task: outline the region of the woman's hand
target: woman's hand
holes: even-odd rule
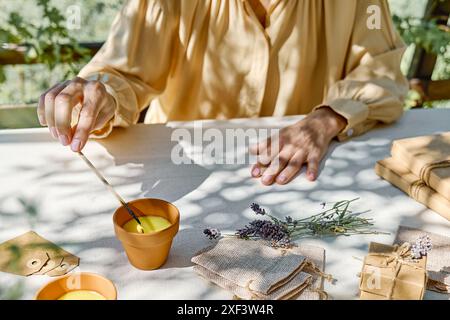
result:
[[[318,109],[299,122],[288,127],[282,129],[277,137],[272,137],[250,148],[250,152],[257,156],[257,163],[252,168],[252,176],[256,178],[261,177],[262,184],[270,185],[275,182],[279,184],[285,184],[291,181],[305,164],[307,167],[307,177],[310,181],[314,181],[317,177],[320,162],[327,151],[331,140],[339,134],[346,126],[346,119],[336,113],[330,107],[323,107]],[[278,146],[271,140],[279,138]]]
[[[98,81],[89,81],[76,77],[75,79],[58,84],[51,88],[40,96],[39,103],[37,111],[40,124],[48,127],[53,137],[59,139],[64,146],[71,145],[71,149],[75,152],[81,151],[85,145],[91,132],[102,128],[114,116],[115,110],[115,102],[113,97],[107,93],[104,85]],[[78,121],[73,129],[71,126],[72,114],[75,112],[79,113]]]

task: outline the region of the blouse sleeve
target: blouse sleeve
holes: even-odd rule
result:
[[[138,121],[140,112],[150,103],[151,99],[162,93],[165,87],[171,66],[174,38],[177,21],[176,15],[170,1],[162,0],[128,0],[123,8],[114,21],[108,38],[104,45],[91,61],[81,70],[79,76],[89,80],[99,80],[105,85],[107,92],[113,96],[116,104],[115,116],[104,128],[93,133],[97,137],[103,137],[109,134],[114,126],[127,126]]]
[[[371,129],[379,122],[390,123],[400,118],[403,112],[403,101],[408,89],[408,82],[400,70],[401,60],[405,49],[405,45],[396,31],[392,21],[388,5],[385,0],[358,0],[355,15],[355,21],[346,59],[345,77],[330,87],[325,102],[316,108],[328,106],[347,120],[347,126],[338,137],[339,140],[344,140],[351,136],[359,135]],[[368,25],[368,19],[370,15],[366,10],[372,5],[380,9],[381,17],[381,23],[380,28],[370,29]]]

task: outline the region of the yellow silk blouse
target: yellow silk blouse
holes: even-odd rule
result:
[[[104,137],[116,126],[125,126],[137,122],[140,112],[150,104],[146,117],[146,123],[161,123],[174,120],[219,119],[307,114],[316,108],[326,105],[347,119],[348,124],[340,137],[360,134],[370,129],[378,122],[390,123],[402,116],[403,99],[409,85],[399,69],[405,46],[393,26],[387,2],[383,0],[279,0],[273,2],[267,13],[264,27],[247,0],[129,0],[115,19],[108,39],[96,56],[80,72],[81,78],[101,80],[116,102],[116,114],[109,124],[97,134]],[[380,29],[370,29],[366,23],[371,14],[367,8],[375,4],[381,13]]]

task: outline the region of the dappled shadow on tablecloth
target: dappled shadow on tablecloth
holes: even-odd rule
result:
[[[192,278],[190,258],[199,250],[210,244],[201,232],[206,227],[216,227],[225,232],[232,232],[254,218],[249,206],[252,202],[257,202],[277,217],[289,215],[295,218],[306,217],[321,210],[320,203],[360,197],[361,201],[355,204],[355,210],[377,209],[366,215],[375,219],[377,229],[392,233],[388,236],[361,236],[320,239],[304,239],[305,242],[326,247],[340,247],[346,249],[339,252],[327,249],[327,269],[332,272],[342,270],[354,274],[353,279],[338,279],[340,291],[347,292],[348,297],[357,297],[358,265],[354,263],[353,256],[362,257],[366,252],[370,241],[392,243],[398,224],[404,224],[419,227],[434,223],[444,231],[450,232],[450,224],[438,218],[426,223],[422,215],[432,215],[423,207],[375,175],[373,168],[376,161],[388,157],[393,139],[430,134],[448,129],[448,122],[445,118],[437,120],[431,128],[421,125],[423,119],[409,117],[408,126],[383,128],[341,144],[334,143],[324,162],[319,179],[313,183],[306,180],[302,175],[286,186],[264,186],[257,180],[251,178],[249,165],[218,165],[206,166],[201,164],[175,165],[171,162],[170,153],[174,144],[170,139],[172,128],[162,125],[153,127],[151,136],[147,136],[149,131],[145,125],[115,130],[109,139],[99,141],[105,151],[92,152],[88,147],[85,153],[123,194],[127,200],[139,197],[161,198],[175,203],[181,210],[180,232],[175,239],[168,261],[161,270],[148,272],[136,270],[129,264],[120,243],[114,236],[111,215],[118,205],[92,173],[76,156],[66,153],[45,155],[46,166],[40,162],[25,168],[21,163],[16,163],[16,172],[30,175],[28,182],[20,191],[29,199],[34,195],[46,205],[38,206],[36,227],[38,232],[50,240],[81,257],[80,270],[93,270],[109,277],[119,286],[119,296],[151,298],[156,298],[148,294],[148,289],[161,291],[158,297],[177,298],[176,287],[191,287],[193,296],[210,297],[215,292],[214,287],[203,285],[202,279]],[[66,197],[70,199],[86,198],[84,193],[88,193],[89,203],[80,203],[75,211],[73,205],[65,207],[63,198],[56,203],[60,209],[61,215],[49,214],[53,209],[48,203],[58,197]],[[9,226],[26,221],[19,209],[0,213],[2,222]],[[60,186],[60,193],[39,195],[39,186]],[[12,197],[17,197],[17,190],[0,194],[0,212],[3,202],[11,201]],[[11,232],[0,229],[1,238],[10,238]],[[28,192],[33,183],[37,184],[33,192]],[[130,136],[140,138],[130,142]]]

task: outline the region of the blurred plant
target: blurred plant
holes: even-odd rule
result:
[[[427,53],[431,53],[436,55],[442,57],[443,61],[442,60],[443,68],[437,78],[450,79],[450,28],[447,26],[437,24],[437,19],[433,19],[429,21],[414,17],[400,17],[394,14],[393,19],[395,24],[404,41],[409,45],[413,44],[424,49]]]
[[[13,284],[9,286],[4,288],[0,286],[0,300],[17,300],[22,298],[25,292],[25,288],[24,281],[22,280],[18,280]]]
[[[18,201],[22,207],[22,210],[25,212],[26,216],[31,228],[33,228],[35,225],[38,218],[39,212],[39,206],[37,200],[33,199],[28,199],[22,196],[18,198]]]
[[[79,70],[79,64],[85,62],[89,57],[89,50],[81,47],[76,40],[69,33],[65,25],[65,18],[58,9],[50,5],[50,0],[36,0],[38,8],[42,11],[42,17],[38,25],[27,21],[17,12],[10,12],[6,25],[0,27],[0,50],[23,47],[25,60],[27,62],[33,61],[47,65],[51,71],[59,64],[66,65],[65,78],[76,74]],[[5,75],[0,66],[0,82],[6,81]],[[75,59],[79,63],[74,63]]]

